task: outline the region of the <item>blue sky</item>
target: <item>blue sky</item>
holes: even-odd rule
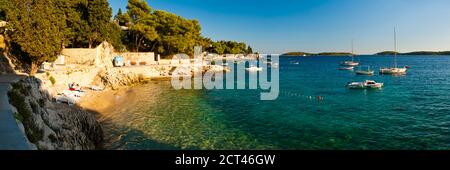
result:
[[[350,51],[352,38],[355,44],[355,52],[362,54],[369,54],[393,49],[393,27],[397,28],[398,45],[399,51],[404,52],[408,51],[429,50],[439,51],[450,50],[450,0],[444,0],[148,0],[149,5],[154,9],[165,10],[190,19],[198,19],[202,26],[202,34],[215,40],[230,40],[243,41],[250,45],[257,51],[261,53],[280,53],[291,51],[321,52],[326,51]],[[119,8],[126,9],[127,0],[109,0],[115,14]]]

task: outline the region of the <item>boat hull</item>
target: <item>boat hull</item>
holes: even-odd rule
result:
[[[353,67],[343,67],[339,68],[339,70],[353,70],[355,68]]]
[[[358,62],[348,61],[344,61],[346,62],[342,62],[341,65],[344,66],[357,66],[360,64]]]
[[[347,87],[350,89],[378,89],[383,87],[385,85],[382,83],[378,83],[374,81],[368,80],[364,82],[353,82],[348,84]]]
[[[358,75],[373,75],[374,73],[374,71],[356,71],[354,72]]]
[[[380,69],[379,73],[382,74],[406,74],[407,70],[407,68],[383,68],[381,69]]]
[[[382,83],[378,83],[376,84],[368,85],[364,85],[368,88],[373,89],[377,89],[382,88],[384,84]]]

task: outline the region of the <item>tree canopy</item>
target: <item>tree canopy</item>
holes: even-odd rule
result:
[[[151,9],[145,0],[129,0],[127,7],[127,13],[124,15],[116,15],[116,17],[119,21],[119,23],[125,24],[125,26],[129,28],[127,34],[125,34],[124,39],[125,44],[127,44],[128,48],[133,51],[138,51],[145,50],[142,48],[148,48],[149,41],[155,40],[158,36],[158,35],[155,29],[155,24],[153,15],[151,13]]]
[[[10,0],[10,5],[15,7],[6,8],[7,15],[7,19],[12,30],[10,35],[13,43],[20,47],[22,58],[31,65],[30,72],[35,73],[39,65],[46,61],[53,61],[60,52],[62,47],[61,44],[64,36],[61,31],[64,27],[64,23],[61,15],[57,11],[56,7],[53,0],[41,0],[37,1],[29,0]]]
[[[95,47],[104,41],[108,41],[119,51],[132,51],[155,52],[167,57],[179,53],[193,54],[194,46],[201,45],[205,51],[221,54],[230,53],[234,54],[241,53],[253,53],[252,48],[241,42],[229,41],[213,41],[209,38],[202,36],[200,23],[196,20],[186,19],[175,14],[160,10],[154,10],[148,5],[146,0],[128,0],[128,4],[125,12],[120,9],[113,19],[112,10],[107,0],[0,0],[0,19],[8,22],[7,38],[11,47],[11,52],[15,52],[23,61],[30,64],[32,73],[36,71],[38,66],[45,61],[53,61],[64,47],[77,48],[91,48]]]
[[[164,56],[168,56],[179,53],[184,53],[189,55],[193,55],[193,47],[197,45],[203,46],[206,51],[220,54],[229,53],[237,54],[238,53],[253,53],[253,50],[244,43],[240,43],[232,41],[222,41],[214,42],[209,38],[203,37],[201,34],[201,26],[197,20],[190,20],[162,10],[152,10],[145,0],[128,0],[127,12],[124,15],[121,9],[114,17],[117,23],[128,28],[123,37],[123,43],[127,45],[128,49],[132,51],[150,51],[162,54]]]
[[[108,33],[108,31],[111,31],[110,27],[111,27],[112,10],[109,6],[109,4],[107,0],[89,0],[87,6],[87,12],[88,18],[87,22],[90,29],[86,30],[89,42],[89,48],[91,48],[99,44],[103,41],[108,40],[109,37],[107,37]]]

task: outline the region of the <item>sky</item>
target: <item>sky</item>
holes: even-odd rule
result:
[[[393,50],[394,46],[394,26],[397,31],[397,37],[398,51],[402,52],[417,51],[450,51],[450,0],[444,0],[146,0],[152,9],[165,10],[189,19],[195,19],[199,21],[202,27],[202,34],[214,40],[232,40],[245,42],[256,51],[263,53],[279,54],[292,51],[317,52],[339,51],[343,52],[351,50],[351,43],[353,39],[355,53],[362,54],[371,54],[382,51]],[[109,0],[115,15],[119,9],[126,10],[127,0]]]

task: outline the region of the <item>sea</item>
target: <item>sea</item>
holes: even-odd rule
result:
[[[220,89],[206,90],[175,90],[169,81],[153,81],[128,89],[128,95],[122,97],[133,96],[129,103],[117,105],[118,108],[103,117],[102,123],[107,135],[107,149],[146,150],[177,150],[182,149],[205,150],[227,150],[231,149],[244,150],[390,150],[394,149],[407,150],[450,150],[450,56],[398,56],[398,66],[410,66],[406,75],[398,76],[377,74],[379,68],[393,65],[393,56],[359,56],[355,58],[363,66],[370,66],[376,74],[372,76],[357,75],[352,71],[338,70],[340,62],[351,59],[347,57],[330,56],[316,57],[283,57],[279,59],[279,72],[279,97],[275,100],[260,100],[261,90],[224,90]],[[347,89],[347,82],[373,80],[384,83],[383,89]]]

